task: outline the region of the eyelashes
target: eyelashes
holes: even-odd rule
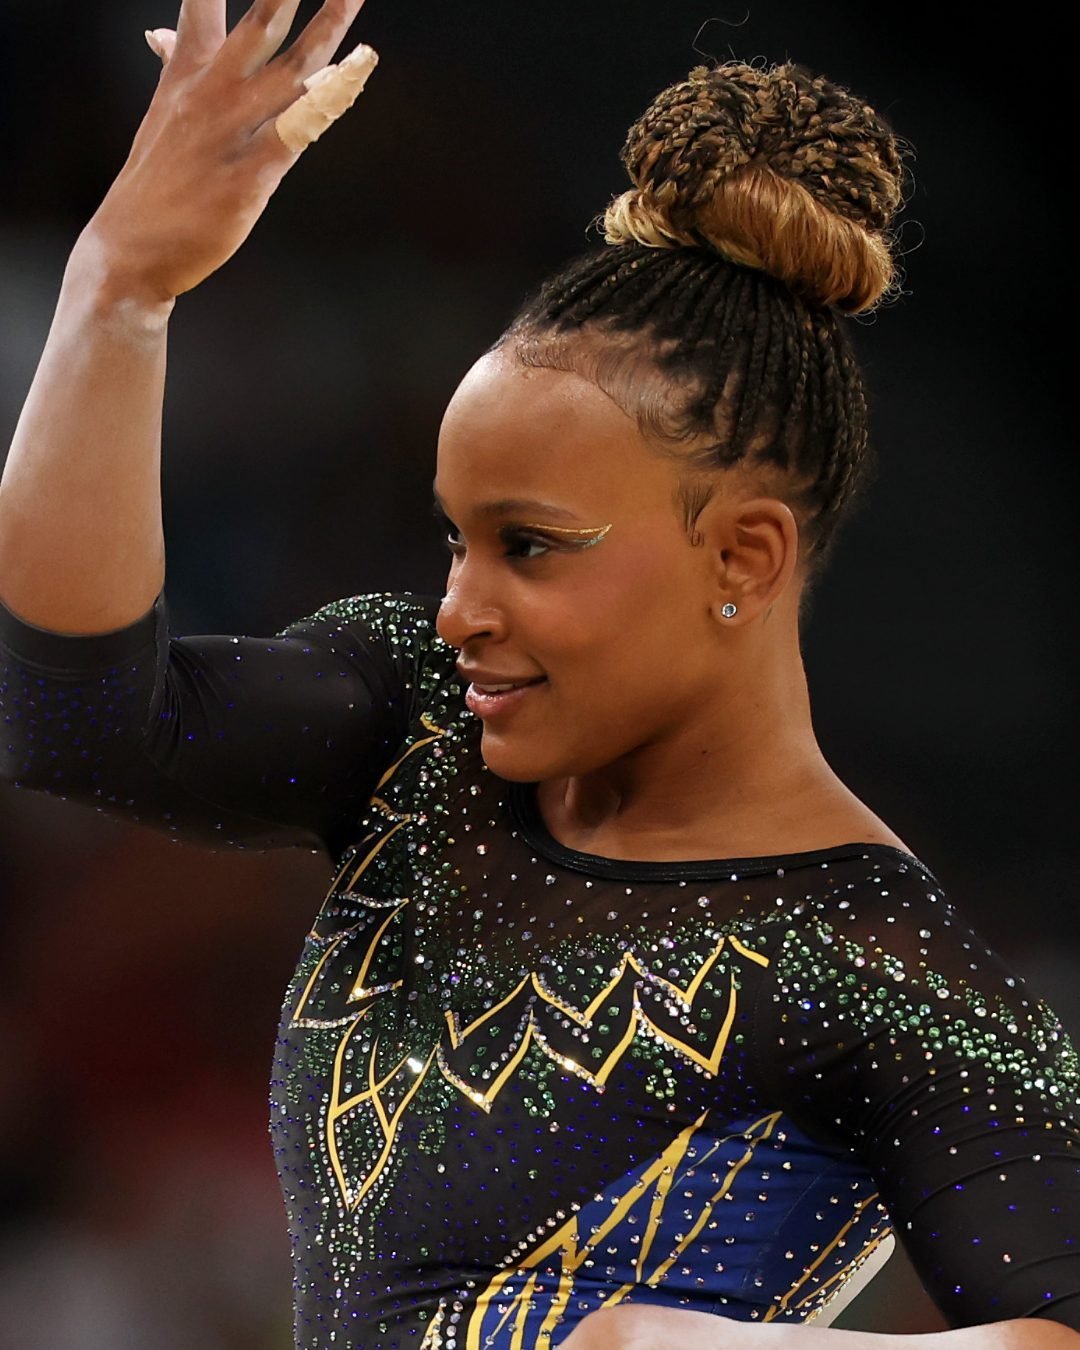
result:
[[[591,547],[601,542],[612,529],[612,523],[603,526],[584,528],[573,528],[549,526],[547,529],[565,539],[575,548],[584,548]]]
[[[542,556],[558,545],[533,533],[523,531],[514,527],[505,527],[498,532],[505,556],[512,559],[527,560]],[[446,545],[451,554],[456,557],[464,555],[467,546],[454,525],[446,520],[447,532]]]
[[[584,528],[514,524],[508,524],[499,528],[497,533],[506,557],[521,561],[530,561],[552,552],[578,552],[602,542],[612,528],[611,524],[598,527]],[[436,502],[432,510],[446,531],[446,543],[449,550],[455,557],[464,555],[466,545],[457,527]]]

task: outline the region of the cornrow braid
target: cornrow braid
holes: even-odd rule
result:
[[[767,165],[779,178],[800,183],[812,197],[833,212],[871,230],[886,230],[901,200],[901,157],[892,133],[873,110],[841,88],[791,62],[768,70],[731,62],[712,69],[697,67],[685,80],[664,90],[630,129],[621,157],[636,187],[653,191],[668,206],[674,219],[691,225],[694,210],[708,205],[723,182],[754,161]]]
[[[603,247],[574,260],[527,301],[498,345],[508,346],[524,364],[573,371],[598,384],[633,416],[647,440],[684,458],[688,469],[683,497],[688,529],[709,496],[701,491],[701,474],[747,462],[780,470],[800,522],[805,558],[812,564],[824,560],[839,519],[865,479],[869,463],[866,406],[860,373],[840,318],[827,310],[813,309],[770,275],[733,263],[706,248],[667,250],[630,243]]]
[[[767,69],[734,62],[691,71],[687,79],[663,90],[629,130],[621,157],[633,186],[611,203],[603,219],[608,245],[570,263],[527,301],[497,346],[508,346],[524,364],[572,371],[593,381],[635,419],[646,439],[684,460],[679,499],[689,531],[725,469],[746,464],[762,469],[767,490],[783,495],[799,518],[803,555],[812,575],[824,559],[843,516],[869,477],[867,411],[861,376],[840,315],[868,311],[895,283],[889,228],[902,198],[904,167],[896,139],[874,110],[842,88],[791,63]]]

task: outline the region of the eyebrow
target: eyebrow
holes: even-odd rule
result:
[[[534,499],[516,498],[505,498],[480,504],[475,509],[476,514],[482,516],[493,516],[523,514],[541,514],[561,519],[574,520],[578,519],[574,512],[559,506]],[[435,504],[445,515],[449,515],[442,500],[437,491],[433,491]]]

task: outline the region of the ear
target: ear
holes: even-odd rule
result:
[[[709,552],[713,577],[713,593],[709,607],[716,620],[726,627],[748,623],[765,613],[788,587],[797,567],[799,555],[799,530],[794,514],[786,503],[772,496],[731,501],[719,493],[699,516],[696,526]],[[720,612],[726,603],[736,604],[736,615],[725,619]]]

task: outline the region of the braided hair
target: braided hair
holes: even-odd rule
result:
[[[731,63],[692,71],[688,79],[663,91],[630,129],[621,157],[634,186],[611,203],[604,218],[606,245],[572,261],[526,301],[496,347],[511,350],[523,364],[571,371],[593,381],[635,419],[648,442],[683,461],[679,500],[689,532],[726,468],[751,463],[796,513],[809,576],[825,557],[841,517],[869,475],[866,399],[842,316],[869,311],[895,283],[887,230],[901,201],[902,161],[894,136],[872,109],[841,88],[792,64],[766,69]]]

